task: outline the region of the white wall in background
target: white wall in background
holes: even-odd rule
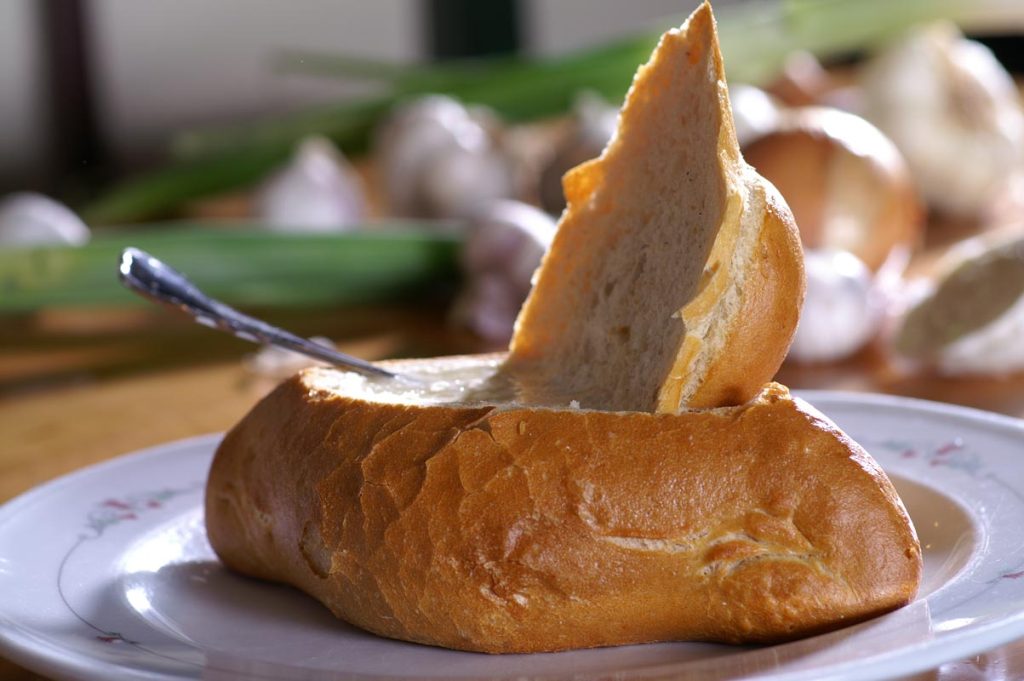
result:
[[[283,48],[334,50],[397,61],[414,61],[424,56],[423,0],[90,0],[90,36],[99,120],[115,155],[123,160],[144,159],[163,150],[174,130],[296,108],[360,92],[358,84],[273,73],[272,58]],[[0,0],[0,178],[11,187],[10,177],[29,179],[43,169],[46,150],[46,99],[35,0]],[[655,31],[682,20],[698,0],[524,0],[523,42],[528,52],[541,55],[558,54],[643,29]]]
[[[104,0],[94,0],[90,4],[94,19],[93,44],[101,121],[117,156],[131,160],[161,149],[170,131],[191,125],[231,120],[236,117],[293,109],[312,102],[326,101],[357,91],[355,84],[273,73],[273,57],[285,48],[338,51],[371,57],[405,61],[417,59],[424,51],[418,0]]]
[[[523,0],[525,17],[525,43],[530,53],[540,55],[556,55],[582,48],[608,39],[645,30],[659,32],[679,23],[700,3],[696,0]],[[715,4],[727,4],[719,0]]]
[[[27,184],[43,169],[45,153],[45,116],[41,53],[36,30],[38,23],[35,0],[0,0],[0,177],[7,179],[5,185],[16,187],[23,181]]]

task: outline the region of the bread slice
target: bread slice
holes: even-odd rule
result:
[[[801,244],[790,212],[773,187],[742,160],[736,138],[711,7],[705,3],[678,29],[665,33],[648,63],[639,69],[621,113],[617,134],[599,158],[573,169],[563,179],[568,206],[517,322],[510,349],[509,372],[519,377],[524,402],[547,402],[553,397],[575,399],[588,408],[676,413],[680,408],[736,405],[753,398],[781,365],[795,330],[804,290]]]
[[[545,651],[669,640],[776,641],[843,626],[904,605],[914,596],[920,577],[922,557],[912,524],[888,479],[869,456],[821,415],[774,384],[745,406],[670,414],[537,408],[490,401],[503,395],[478,393],[501,363],[500,356],[400,362],[391,368],[432,377],[434,388],[418,395],[334,369],[310,369],[281,385],[226,436],[213,463],[205,502],[209,540],[226,566],[252,576],[292,584],[319,599],[343,620],[383,636],[458,649],[496,653]]]

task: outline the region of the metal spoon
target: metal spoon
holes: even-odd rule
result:
[[[119,278],[127,288],[153,301],[186,313],[202,325],[228,332],[239,338],[256,343],[274,345],[369,376],[380,376],[415,384],[418,380],[383,369],[367,361],[333,350],[244,314],[204,294],[182,274],[151,255],[137,248],[130,247],[122,250],[119,268]]]

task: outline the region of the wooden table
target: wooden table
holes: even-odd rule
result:
[[[60,312],[0,321],[0,504],[43,482],[95,462],[150,445],[227,428],[238,419],[270,384],[247,373],[238,358],[250,349],[236,341],[161,313],[121,312]],[[443,354],[483,350],[474,340],[445,328],[441,303],[406,308],[372,307],[303,314],[270,315],[272,321],[285,324],[306,335],[321,334],[337,339],[342,349],[365,358]],[[879,391],[945,400],[1024,417],[1024,378],[956,381],[898,372],[878,350],[869,350],[849,362],[833,367],[784,367],[780,377],[794,387],[820,387]],[[944,680],[1024,678],[1024,641],[913,678]],[[0,679],[15,681],[43,678],[0,658]]]

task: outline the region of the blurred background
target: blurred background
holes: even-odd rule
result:
[[[0,2],[0,503],[63,473],[139,448],[231,427],[262,394],[310,360],[220,334],[125,291],[116,278],[122,248],[138,246],[185,273],[204,290],[253,315],[369,360],[502,350],[564,205],[560,178],[570,168],[599,154],[614,132],[617,112],[637,67],[646,61],[662,32],[680,24],[697,3],[689,0],[4,0]],[[809,290],[794,344],[777,378],[791,387],[878,392],[951,402],[1024,418],[1024,42],[1024,3],[1020,0],[716,0],[715,8],[739,141],[746,159],[778,187],[795,214],[805,248]],[[0,679],[40,678],[0,658]],[[964,678],[977,678],[980,658],[971,658]],[[998,654],[994,675],[1007,676]]]
[[[192,127],[246,121],[373,92],[360,78],[323,78],[281,68],[281,56],[291,50],[344,53],[406,65],[484,53],[518,53],[535,56],[560,55],[614,38],[660,28],[659,19],[681,20],[696,3],[676,0],[639,0],[633,4],[606,0],[502,0],[481,4],[448,0],[304,1],[297,5],[271,0],[229,0],[218,2],[156,0],[143,6],[130,0],[7,0],[0,8],[0,176],[3,190],[28,189],[75,191],[162,160],[172,137]]]
[[[697,4],[689,0],[409,0],[280,2],[275,0],[5,0],[0,11],[0,401],[137,375],[232,363],[257,380],[274,381],[304,362],[286,353],[261,352],[141,301],[118,285],[114,271],[121,248],[137,245],[189,275],[197,284],[235,306],[370,359],[502,349],[564,202],[559,178],[571,167],[600,153],[615,128],[616,112],[636,67],[646,59],[661,32],[680,23]],[[1024,416],[1024,245],[1024,117],[1019,90],[1024,6],[1013,0],[863,0],[721,0],[715,4],[740,141],[748,160],[779,187],[796,214],[806,248],[810,283],[801,329],[780,378],[798,387],[870,390],[947,400]]]

